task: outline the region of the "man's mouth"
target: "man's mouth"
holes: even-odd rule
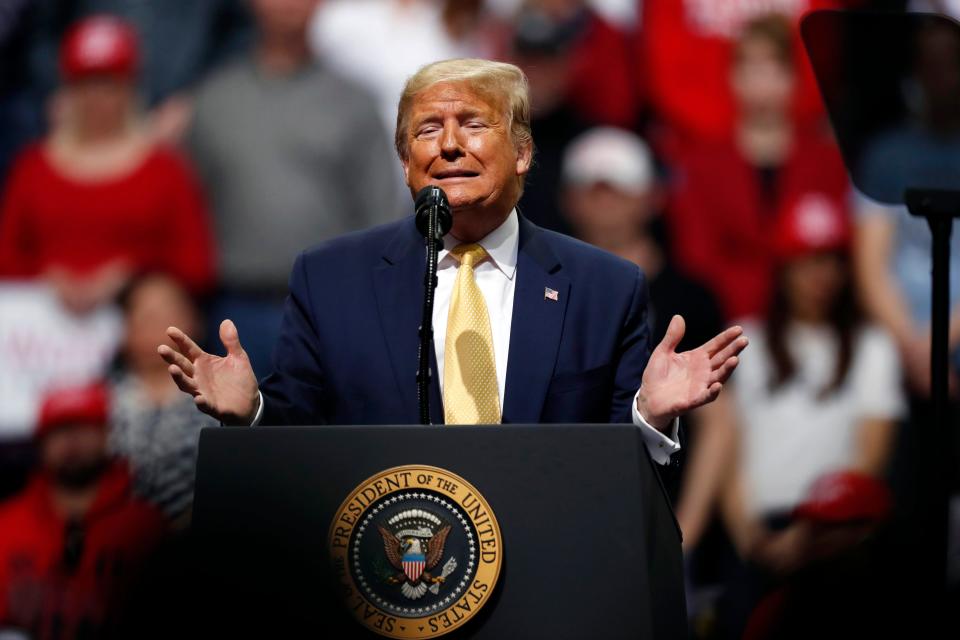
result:
[[[436,172],[432,177],[439,180],[443,180],[455,178],[471,178],[479,176],[479,172],[462,169],[449,169]]]

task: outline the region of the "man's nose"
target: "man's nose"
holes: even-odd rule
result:
[[[441,153],[445,159],[455,159],[463,154],[460,132],[460,127],[455,124],[449,123],[444,126],[440,141]]]

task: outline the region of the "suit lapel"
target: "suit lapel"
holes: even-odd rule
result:
[[[397,422],[417,423],[419,415],[416,388],[416,376],[418,356],[418,329],[421,320],[422,306],[416,302],[422,300],[425,265],[423,240],[417,231],[411,216],[408,224],[402,225],[383,254],[383,264],[374,270],[375,290],[380,321],[404,414],[397,417]],[[442,410],[434,349],[431,344],[430,358],[433,377],[430,394],[431,404],[431,417],[435,423],[442,423]]]
[[[554,371],[570,289],[570,281],[561,271],[561,265],[546,241],[544,232],[520,216],[520,232],[515,294],[514,298],[503,413],[503,423],[536,423],[540,420],[547,390]],[[556,292],[557,301],[547,298],[547,289]]]

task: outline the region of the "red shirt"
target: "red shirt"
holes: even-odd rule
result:
[[[636,124],[641,107],[642,91],[641,75],[630,55],[632,45],[630,37],[595,14],[591,14],[584,32],[571,53],[571,74],[568,98],[573,107],[589,122],[631,128]]]
[[[748,316],[765,314],[774,270],[773,233],[777,219],[788,208],[798,204],[803,197],[821,194],[836,202],[844,203],[847,197],[848,179],[839,152],[831,142],[817,137],[799,135],[788,158],[776,173],[768,197],[757,169],[749,164],[732,143],[697,146],[681,153],[667,218],[674,255],[683,270],[708,285],[718,297],[727,320]]]
[[[54,640],[78,637],[79,631],[103,631],[116,621],[123,598],[149,555],[157,547],[165,530],[164,520],[158,511],[130,496],[130,477],[125,465],[115,462],[101,479],[95,502],[81,524],[83,532],[81,550],[72,569],[65,565],[66,522],[52,510],[48,480],[38,474],[21,494],[0,506],[0,628],[8,626],[29,631],[35,640]]]
[[[686,140],[723,140],[731,135],[735,117],[735,106],[730,84],[730,67],[735,43],[743,26],[752,20],[773,12],[783,13],[798,23],[801,16],[809,10],[859,4],[848,0],[648,0],[644,4],[639,54],[644,66],[649,101],[674,134]],[[820,95],[800,37],[798,28],[794,42],[795,59],[798,71],[794,110],[799,122],[806,123],[818,118],[823,112]]]
[[[34,145],[23,152],[14,165],[0,211],[0,277],[36,277],[53,265],[83,273],[117,260],[125,261],[134,270],[157,270],[169,273],[194,292],[202,291],[212,286],[214,275],[214,249],[205,206],[198,183],[187,166],[173,151],[160,147],[155,148],[138,167],[120,177],[104,180],[84,181],[65,176],[49,161],[42,145]]]

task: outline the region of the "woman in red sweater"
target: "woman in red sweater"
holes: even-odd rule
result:
[[[849,188],[841,157],[834,144],[823,133],[799,126],[790,111],[796,83],[790,24],[782,17],[770,16],[747,24],[735,50],[730,79],[739,114],[735,132],[727,141],[685,145],[674,154],[677,173],[667,219],[679,264],[686,272],[707,284],[719,298],[727,319],[760,314],[766,309],[774,263],[770,237],[778,219],[793,209],[819,208],[826,202],[844,202]]]
[[[213,247],[202,193],[189,167],[172,151],[153,142],[137,123],[135,82],[138,59],[136,36],[129,26],[112,17],[101,16],[84,19],[67,32],[61,51],[61,69],[65,84],[56,100],[51,133],[45,140],[25,150],[14,165],[0,211],[0,278],[46,277],[71,309],[83,312],[113,298],[134,272],[153,269],[170,273],[197,294],[213,285]]]

